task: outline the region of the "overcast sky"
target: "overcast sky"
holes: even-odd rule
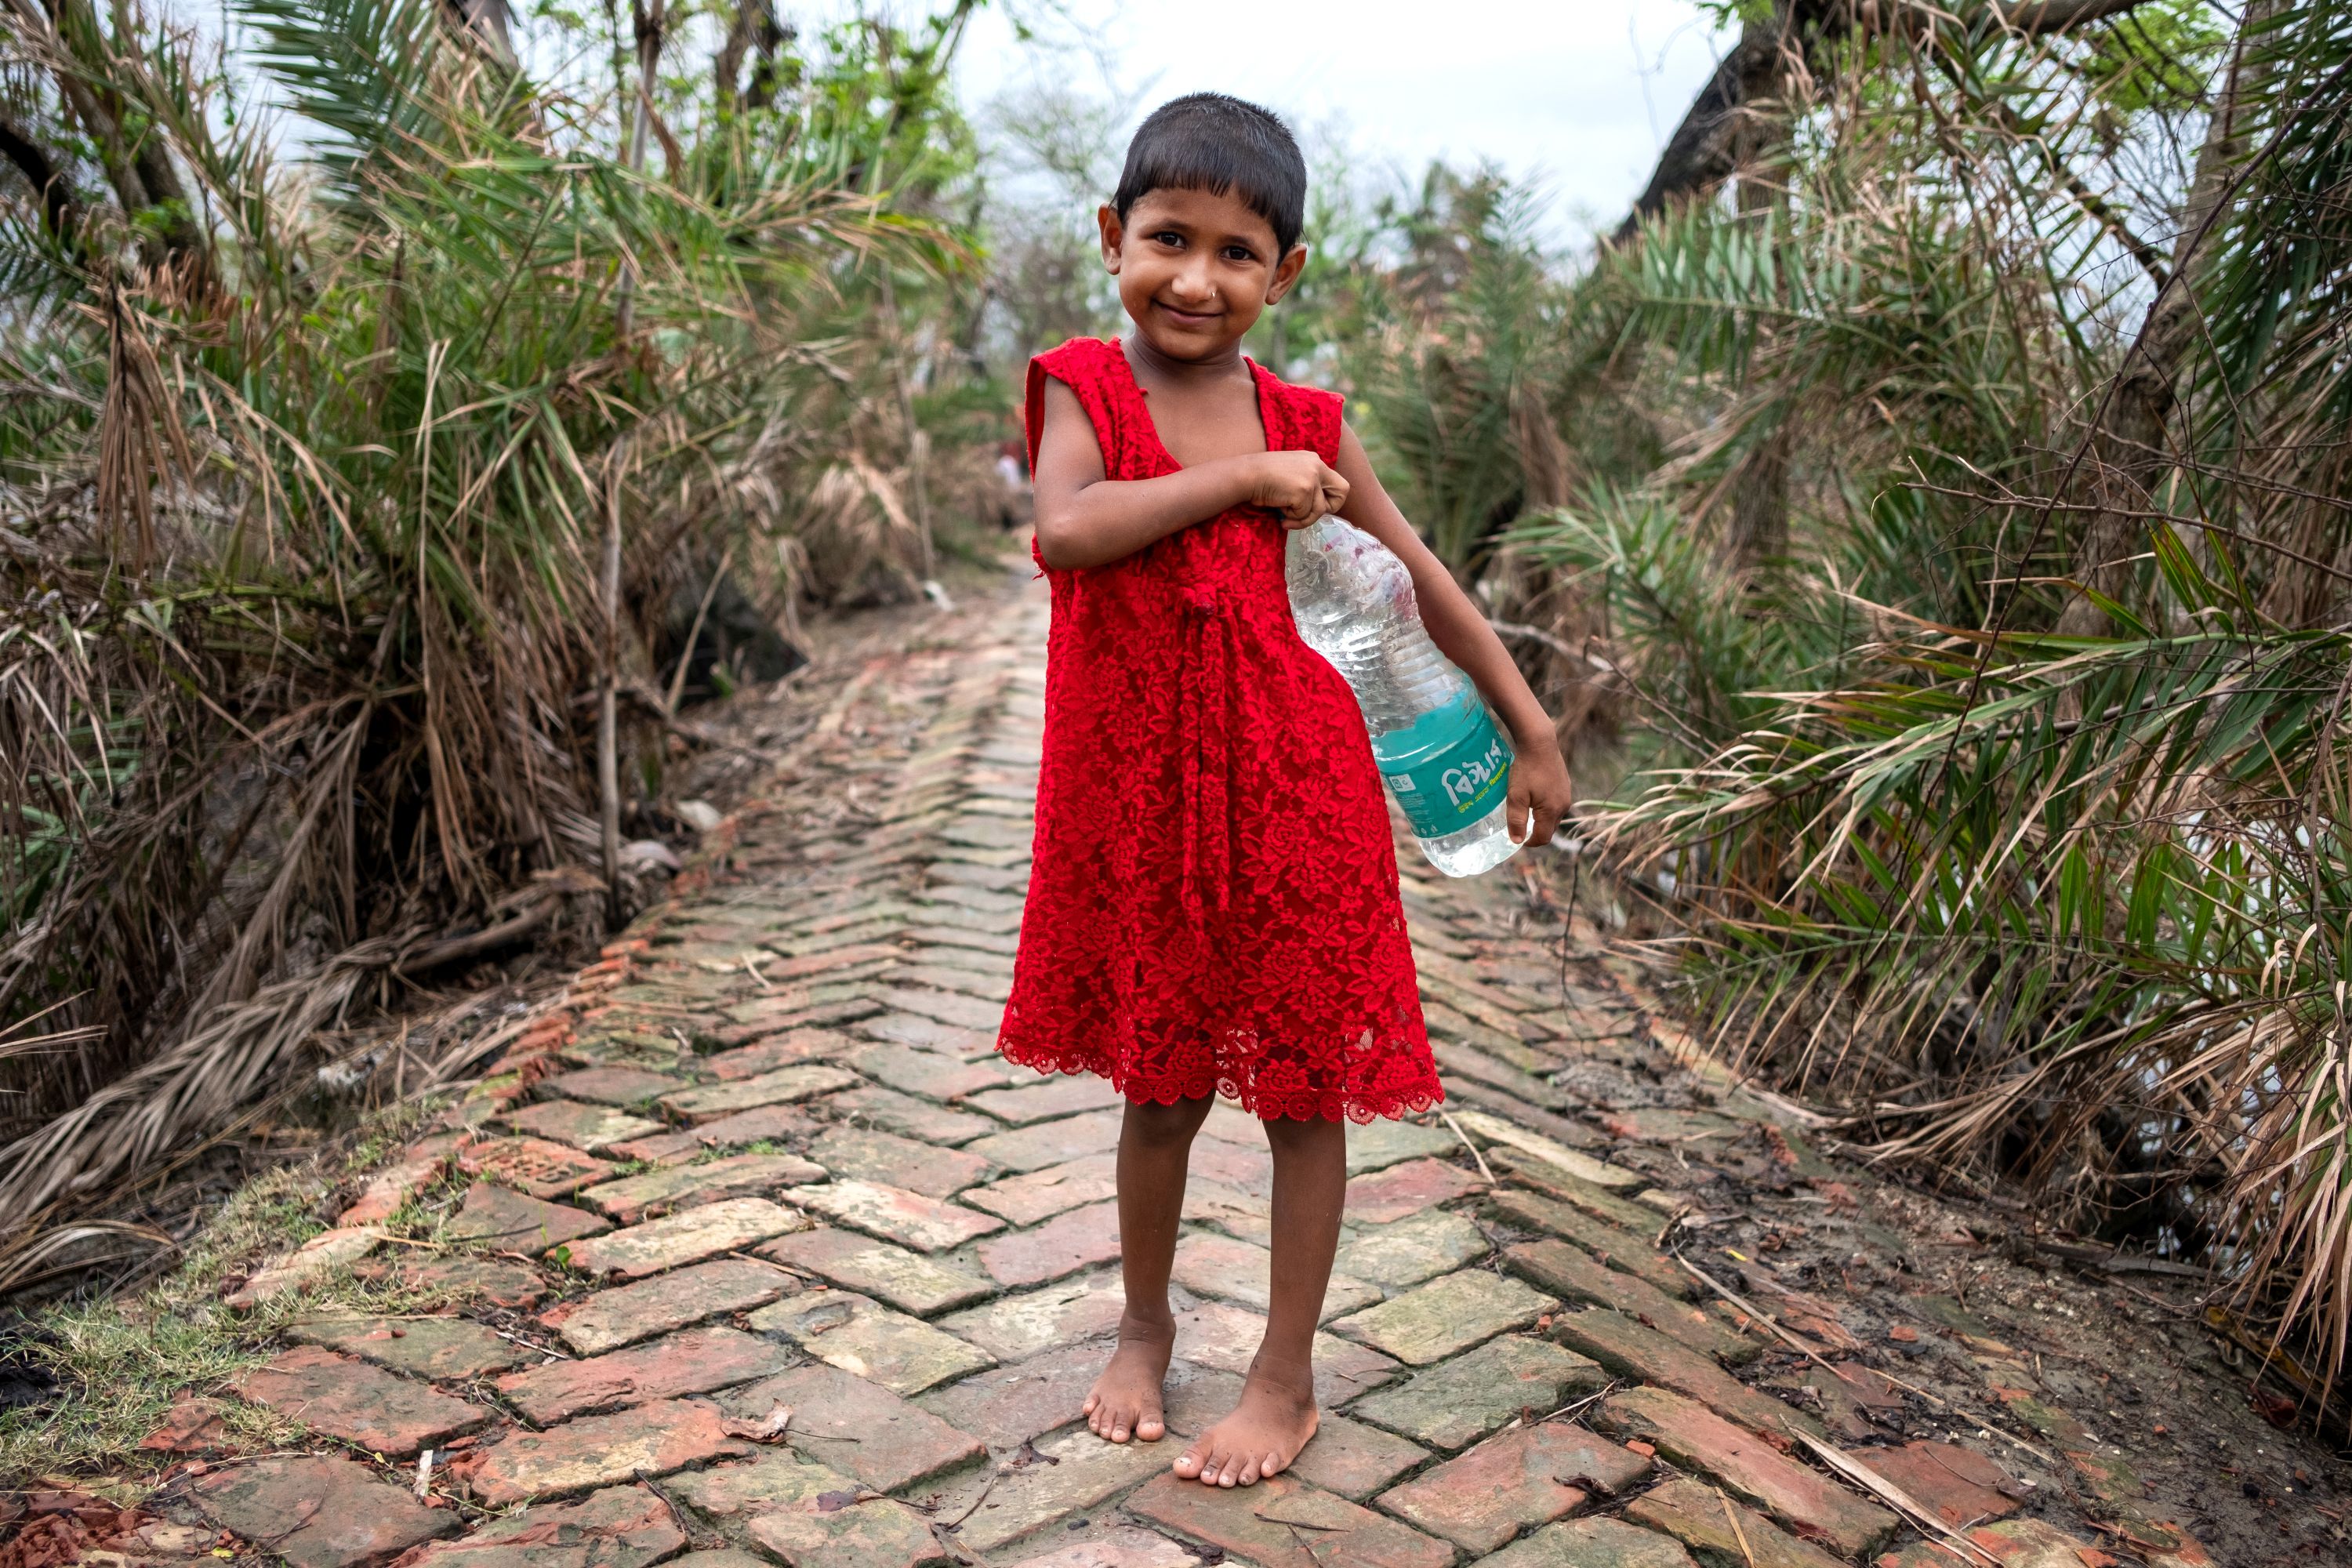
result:
[[[1517,176],[1538,175],[1555,204],[1549,229],[1563,241],[1617,221],[1646,179],[1660,146],[1730,39],[1716,36],[1694,0],[1475,0],[1448,6],[1381,0],[1064,0],[1063,9],[1097,45],[1109,75],[1081,43],[1044,49],[1021,43],[1001,7],[981,11],[959,64],[962,87],[974,107],[1035,74],[1099,91],[1139,92],[1144,109],[1181,92],[1215,89],[1265,102],[1303,132],[1331,131],[1360,153],[1415,176],[1431,158],[1494,162]]]

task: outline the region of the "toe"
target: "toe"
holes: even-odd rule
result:
[[[1279,1473],[1286,1468],[1287,1461],[1278,1452],[1269,1452],[1265,1457],[1260,1468],[1260,1476],[1269,1478]]]
[[[1175,1460],[1172,1468],[1175,1474],[1183,1479],[1192,1479],[1204,1476],[1204,1458],[1197,1445],[1189,1448]]]
[[[1165,1423],[1160,1412],[1146,1410],[1136,1422],[1134,1435],[1138,1439],[1148,1442],[1160,1440],[1165,1434]]]
[[[1109,1429],[1107,1435],[1111,1442],[1123,1444],[1128,1441],[1130,1436],[1130,1428],[1125,1416],[1122,1413],[1109,1423]]]
[[[1251,1458],[1244,1462],[1237,1479],[1239,1485],[1247,1486],[1255,1484],[1260,1478],[1260,1465],[1256,1459]]]

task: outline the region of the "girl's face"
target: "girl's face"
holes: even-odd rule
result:
[[[1108,204],[1098,213],[1105,267],[1118,278],[1122,306],[1152,348],[1173,361],[1205,361],[1230,356],[1265,307],[1288,292],[1307,258],[1303,245],[1279,255],[1271,225],[1234,195],[1184,189],[1154,189],[1133,203],[1124,221]]]

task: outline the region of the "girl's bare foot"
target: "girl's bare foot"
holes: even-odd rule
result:
[[[1309,1377],[1295,1383],[1270,1375],[1254,1367],[1234,1410],[1199,1436],[1173,1464],[1176,1476],[1222,1487],[1250,1486],[1287,1468],[1317,1431],[1319,1418]]]
[[[1156,1324],[1129,1315],[1122,1318],[1118,1346],[1082,1406],[1090,1430],[1116,1444],[1131,1440],[1158,1441],[1164,1434],[1163,1386],[1176,1331],[1172,1318]]]

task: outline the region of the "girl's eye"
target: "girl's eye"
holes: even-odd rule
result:
[[[1182,237],[1173,231],[1161,231],[1152,236],[1155,242],[1173,247],[1181,247]]]
[[[1233,246],[1225,248],[1225,258],[1233,262],[1245,264],[1256,260],[1255,254],[1244,246]]]

